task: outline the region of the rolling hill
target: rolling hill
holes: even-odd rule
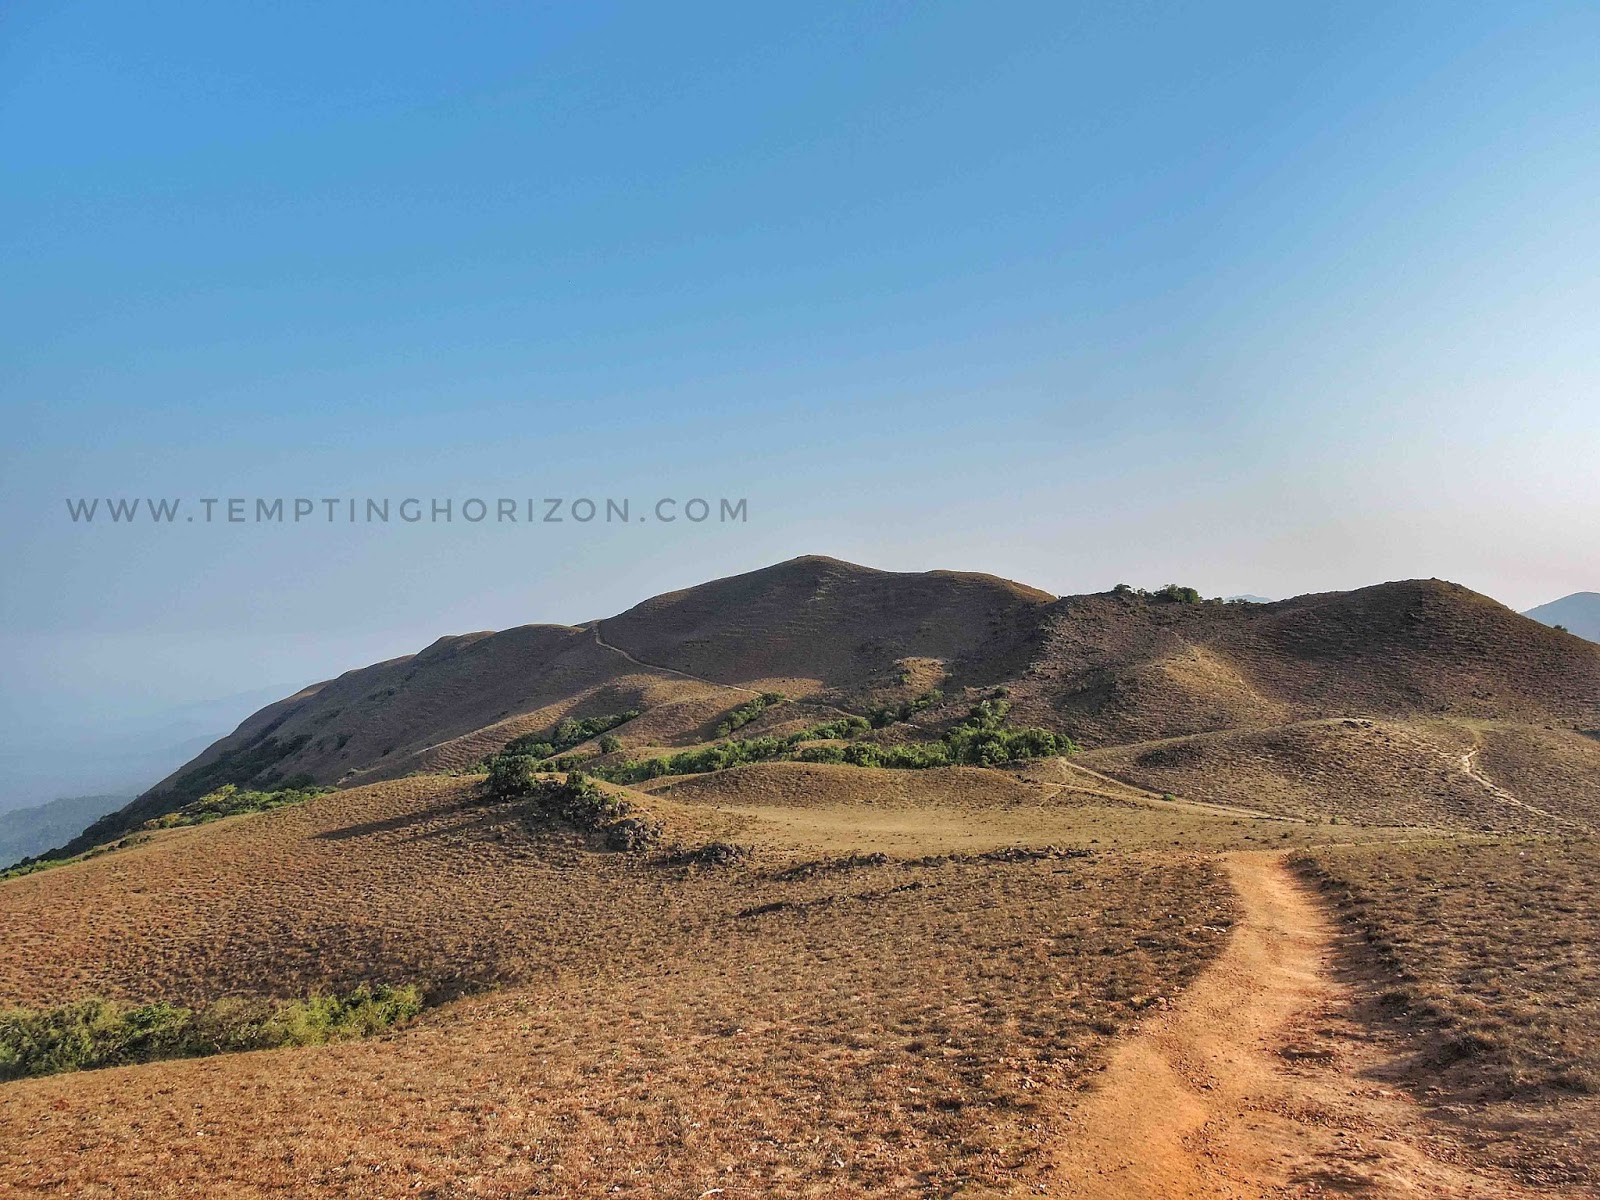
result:
[[[1147,1144],[1187,1171],[1222,1169],[1234,1194],[1288,1194],[1306,1177],[1357,1190],[1417,1174],[1387,1157],[1431,1147],[1452,1164],[1450,1186],[1404,1194],[1522,1196],[1525,1181],[1600,1182],[1600,1098],[1579,1088],[1600,1076],[1586,893],[1600,818],[1600,649],[1452,584],[1420,579],[1257,605],[1124,590],[1063,598],[981,574],[898,574],[810,557],[654,598],[606,620],[459,635],[286,696],[66,848],[85,855],[0,881],[0,1081],[30,1010],[62,1023],[94,996],[143,1006],[141,1021],[395,985],[423,997],[420,1016],[360,1040],[154,1062],[129,1049],[121,1066],[0,1082],[0,1182],[19,1196],[228,1194],[316,1196],[610,1196],[1165,1195],[1110,1160],[1136,1113]],[[945,745],[978,711],[1008,728],[1069,734],[1081,752],[890,769],[881,754]],[[519,737],[582,759],[589,784],[548,769],[501,793],[482,763]],[[236,815],[214,803],[226,785],[273,789],[282,806]],[[615,845],[595,822],[622,812],[653,836]],[[774,756],[707,762],[696,756],[747,742]],[[1340,1124],[1383,1131],[1359,1146],[1333,1136]],[[689,765],[628,774],[636,764],[676,753]],[[585,786],[588,810],[544,805]]]
[[[1487,724],[1568,731],[1561,741],[1586,763],[1583,731],[1600,726],[1600,647],[1543,626],[1457,584],[1420,579],[1270,603],[1183,602],[1126,590],[1063,598],[990,576],[952,572],[890,573],[820,557],[807,557],[650,599],[622,614],[578,627],[539,625],[445,637],[417,654],[352,671],[270,705],[121,811],[100,821],[66,848],[78,853],[221,785],[298,777],[340,786],[468,767],[515,737],[549,729],[560,720],[640,710],[644,716],[617,731],[629,752],[706,743],[719,717],[760,691],[778,691],[828,712],[861,712],[939,689],[944,696],[895,736],[939,730],[982,694],[1004,688],[1020,721],[1069,735],[1091,751],[1203,734],[1218,735],[1207,756],[1206,788],[1242,803],[1244,792],[1229,792],[1216,743],[1243,737],[1236,754],[1257,759],[1263,740],[1303,738],[1290,731],[1306,722],[1348,717],[1402,722],[1427,768],[1465,752],[1456,743]],[[1392,769],[1353,747],[1350,786],[1361,786],[1363,763]]]
[[[1600,642],[1600,592],[1578,592],[1526,611],[1524,615],[1549,626],[1561,626],[1578,636],[1594,642]]]

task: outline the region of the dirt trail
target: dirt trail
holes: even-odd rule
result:
[[[1289,822],[1295,819],[1254,809],[1219,803],[1188,800],[1154,792],[1101,773],[1066,758],[1058,757],[1050,760],[1056,767],[1065,789],[1122,801],[1137,803],[1168,811],[1187,811],[1213,816],[1237,817],[1258,820]],[[1110,787],[1097,788],[1082,786],[1077,781],[1082,778],[1092,779]]]
[[[601,630],[601,622],[595,621],[590,627],[595,643],[602,648],[616,653],[631,664],[709,686],[759,696],[759,691],[744,686],[721,683],[670,667],[641,660],[625,650],[604,640]]]
[[[1477,758],[1481,751],[1482,746],[1475,746],[1459,756],[1459,766],[1462,771],[1481,786],[1492,796],[1502,802],[1563,826],[1578,827],[1581,824],[1524,801],[1492,780],[1477,764]]]
[[[1177,1001],[1116,1051],[1098,1088],[1086,1096],[1063,1128],[1052,1195],[1090,1200],[1255,1200],[1340,1194],[1388,1198],[1518,1198],[1531,1195],[1505,1179],[1478,1174],[1426,1152],[1425,1145],[1454,1158],[1451,1146],[1411,1100],[1380,1081],[1384,1052],[1344,1017],[1351,997],[1333,973],[1334,932],[1326,916],[1277,855],[1239,853],[1226,859],[1241,917],[1223,954]]]

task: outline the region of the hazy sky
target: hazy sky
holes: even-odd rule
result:
[[[655,592],[814,551],[885,567],[986,569],[1060,592],[1167,583],[1279,596],[1417,576],[1448,576],[1521,608],[1600,583],[1600,271],[1600,10],[1591,4],[1083,5],[126,4],[15,0],[0,22],[0,758],[198,700],[322,677],[464,630],[607,615]],[[203,520],[200,498],[630,498],[629,523],[229,523]],[[73,524],[66,498],[181,498],[173,523]],[[748,499],[746,523],[637,520],[661,496]]]

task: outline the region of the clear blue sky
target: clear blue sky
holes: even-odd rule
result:
[[[1600,584],[1600,272],[1600,10],[1591,4],[1087,5],[126,4],[16,1],[0,17],[0,724],[0,757],[193,701],[324,676],[463,630],[606,615],[654,592],[813,551],[887,567],[987,569],[1061,592],[1170,581],[1278,596],[1414,576],[1448,576],[1522,607]],[[72,525],[64,501],[75,495],[206,497],[748,497],[749,523],[508,526]]]

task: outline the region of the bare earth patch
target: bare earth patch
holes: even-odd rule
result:
[[[1117,1049],[1100,1084],[1064,1125],[1057,1149],[1064,1195],[1101,1200],[1289,1197],[1347,1193],[1378,1197],[1520,1197],[1530,1194],[1502,1174],[1474,1171],[1414,1101],[1380,1079],[1388,1054],[1347,1019],[1354,993],[1335,978],[1336,930],[1278,856],[1231,855],[1230,876],[1240,898],[1239,925],[1221,957],[1177,1002]]]

